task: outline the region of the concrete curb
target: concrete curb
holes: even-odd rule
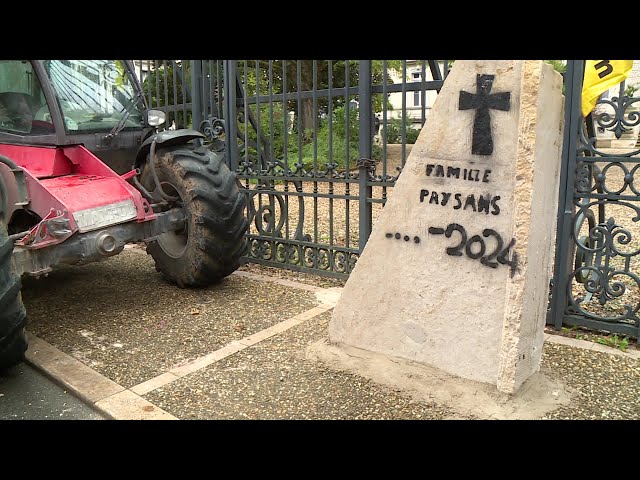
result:
[[[59,350],[43,340],[33,335],[29,335],[29,347],[26,353],[26,361],[33,366],[66,387],[82,400],[110,419],[160,420],[177,419],[160,408],[98,373],[81,362]]]

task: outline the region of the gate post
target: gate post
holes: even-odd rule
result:
[[[572,271],[573,249],[569,248],[574,239],[572,222],[573,214],[573,196],[578,133],[580,128],[581,114],[581,94],[584,69],[583,60],[568,60],[565,81],[565,101],[564,138],[562,154],[562,162],[560,174],[560,187],[557,220],[556,241],[553,281],[551,292],[551,305],[546,324],[553,324],[557,331],[561,329],[568,296],[567,287],[568,276]]]
[[[372,224],[372,204],[368,200],[372,195],[372,187],[367,185],[370,169],[374,164],[372,158],[373,127],[374,127],[372,110],[373,110],[371,87],[372,75],[371,60],[359,60],[358,93],[359,137],[359,231],[359,252],[362,252],[371,232]]]

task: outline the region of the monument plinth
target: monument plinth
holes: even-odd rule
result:
[[[543,61],[457,61],[449,74],[420,135],[333,312],[329,328],[329,341],[428,364],[460,377],[494,384],[501,392],[512,393],[539,368],[553,255],[562,137],[562,77]]]

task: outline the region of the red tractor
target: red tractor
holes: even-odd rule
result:
[[[158,131],[165,118],[162,111],[148,109],[141,86],[129,60],[0,60],[0,370],[23,361],[27,345],[25,334],[26,316],[20,293],[22,275],[41,277],[61,265],[77,265],[103,260],[122,252],[126,243],[144,242],[159,272],[178,287],[200,287],[215,283],[236,270],[246,249],[245,233],[249,223],[245,215],[246,200],[235,174],[228,168],[223,155],[207,148],[202,132],[188,129]]]

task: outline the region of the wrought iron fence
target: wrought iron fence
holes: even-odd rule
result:
[[[634,87],[623,81],[610,98],[599,98],[594,111],[585,119],[580,111],[584,61],[569,61],[566,79],[565,135],[556,249],[556,258],[549,322],[559,329],[563,326],[578,326],[640,338],[640,202],[640,186],[635,183],[635,176],[640,168],[640,145],[638,141],[640,97],[633,97]]]
[[[167,112],[169,128],[197,128],[207,133],[210,141],[225,149],[228,163],[237,174],[249,198],[247,214],[251,221],[248,237],[251,247],[244,261],[343,278],[348,277],[365,245],[376,217],[390,193],[449,69],[448,61],[424,60],[201,60],[191,61],[144,60],[135,62],[150,106]]]
[[[350,61],[346,60],[134,60],[149,105],[167,112],[167,128],[195,128],[206,132],[214,148],[225,150],[228,165],[235,170],[250,200],[247,214],[252,223],[248,236],[251,248],[244,261],[347,279],[365,245],[376,218],[389,196],[449,69],[449,61],[423,60]],[[568,61],[565,76],[565,134],[555,263],[548,322],[556,327],[579,326],[639,337],[640,279],[638,275],[640,198],[634,178],[640,163],[638,144],[624,150],[610,148],[639,129],[640,118],[634,106],[640,102],[622,83],[617,97],[599,100],[595,113],[585,122],[580,113],[583,61]],[[607,133],[613,143],[605,145]]]

